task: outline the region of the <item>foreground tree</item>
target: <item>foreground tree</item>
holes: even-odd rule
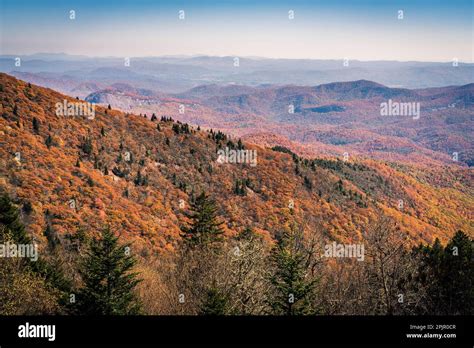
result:
[[[262,237],[256,234],[251,228],[247,227],[237,235],[235,239],[229,246],[228,254],[227,279],[230,289],[229,306],[232,314],[245,315],[260,315],[265,313],[265,298],[268,293],[270,286],[266,274],[268,248]]]
[[[20,220],[18,208],[14,206],[7,194],[0,194],[0,226],[3,226],[2,230],[2,234],[8,233],[13,241],[18,244],[27,244],[31,243],[31,240],[27,234],[25,230],[24,226]]]
[[[215,202],[203,192],[191,204],[191,211],[187,216],[190,220],[188,224],[181,227],[183,242],[175,258],[173,270],[165,275],[170,297],[170,307],[173,314],[222,314],[223,300],[228,299],[226,260],[226,256],[224,252],[224,241],[222,237],[223,231],[218,216],[218,209]]]
[[[209,198],[203,191],[192,204],[191,202],[191,213],[188,217],[192,220],[189,226],[185,226],[181,227],[183,239],[191,246],[213,244],[222,241],[223,230],[221,228],[222,222],[218,222],[217,211],[217,207],[215,201]]]
[[[271,263],[273,270],[270,277],[270,282],[272,286],[272,290],[269,295],[268,303],[272,313],[278,315],[306,315],[315,313],[312,302],[312,298],[317,279],[310,274],[310,266],[309,262],[313,255],[305,249],[303,241],[303,231],[299,231],[293,228],[290,232],[285,232],[279,240],[271,253]]]
[[[138,314],[140,310],[140,305],[134,293],[134,289],[140,281],[137,277],[137,273],[130,272],[137,261],[131,256],[127,252],[129,245],[118,245],[118,238],[113,235],[109,228],[103,230],[101,238],[91,243],[86,258],[81,267],[80,274],[85,286],[78,292],[78,300],[77,311],[79,314],[106,315],[125,315]]]
[[[444,285],[444,306],[446,314],[472,315],[474,311],[474,240],[470,239],[464,232],[458,231],[447,245],[444,251],[445,255],[443,265],[445,276],[441,283]]]
[[[414,286],[413,279],[417,273],[415,259],[411,258],[408,245],[408,236],[402,232],[393,220],[384,216],[380,215],[368,228],[365,234],[365,261],[360,263],[363,272],[358,273],[359,278],[358,295],[360,299],[357,311],[361,314],[382,314],[386,315],[399,314],[411,314],[414,309],[424,296],[422,287],[418,289]]]
[[[206,295],[203,302],[201,306],[201,313],[199,314],[206,315],[225,315],[229,313],[229,299],[227,294],[226,294],[216,286],[211,286],[207,291]]]
[[[61,292],[58,288],[66,283],[59,268],[54,269],[41,258],[34,261],[29,258],[16,258],[0,257],[0,315],[25,315],[56,314],[60,313]],[[23,224],[20,219],[19,209],[13,204],[7,194],[3,193],[0,196],[0,243],[5,244],[9,243],[19,245],[25,245],[32,244],[32,240],[28,235]]]
[[[62,313],[59,302],[60,292],[54,288],[41,276],[36,273],[20,258],[6,258],[0,257],[0,315],[48,315]],[[9,242],[13,243],[13,241],[8,239],[8,235],[4,234],[3,242]],[[2,233],[4,228],[0,227],[0,233]]]
[[[474,241],[467,236],[464,232],[458,231],[444,248],[437,239],[432,246],[420,246],[414,249],[414,255],[420,257],[419,269],[418,286],[427,288],[427,295],[425,299],[425,305],[421,308],[421,314],[452,315],[469,315],[473,313],[474,309]]]

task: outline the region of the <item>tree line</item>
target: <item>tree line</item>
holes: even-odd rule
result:
[[[181,241],[175,252],[161,256],[150,262],[155,268],[153,284],[138,271],[139,259],[133,252],[131,244],[122,244],[109,227],[104,227],[99,236],[92,236],[89,231],[80,230],[62,244],[49,224],[44,233],[48,243],[37,262],[24,258],[0,258],[0,315],[36,314],[109,315],[152,314],[197,315],[320,315],[353,314],[367,315],[428,314],[458,315],[472,313],[474,304],[474,275],[473,240],[459,230],[444,247],[437,239],[432,245],[409,246],[409,242],[390,219],[381,217],[364,232],[365,258],[363,262],[348,258],[325,258],[321,252],[325,241],[322,233],[310,233],[292,221],[275,233],[275,241],[269,241],[248,226],[235,236],[224,237],[218,206],[211,197],[202,193],[192,201],[187,218],[182,227]],[[0,198],[0,243],[30,244],[34,242],[22,222],[20,210],[5,193]]]

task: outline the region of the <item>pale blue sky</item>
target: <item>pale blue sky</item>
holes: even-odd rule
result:
[[[451,61],[454,57],[465,62],[473,62],[473,5],[471,0],[400,0],[264,1],[198,1],[153,1],[149,0],[97,1],[86,0],[70,1],[43,1],[1,0],[1,27],[0,48],[2,54],[28,54],[40,52],[79,54],[90,56],[125,56],[129,57],[146,56],[179,55],[256,56],[282,58],[338,59],[381,60]],[[178,20],[178,10],[185,10],[186,20]],[[69,20],[69,10],[76,10],[76,20]],[[288,10],[293,10],[296,16],[292,21],[288,18]],[[397,19],[398,10],[404,10],[404,20]]]

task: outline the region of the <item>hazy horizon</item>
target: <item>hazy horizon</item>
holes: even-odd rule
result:
[[[135,59],[160,58],[198,58],[202,57],[217,58],[232,58],[236,57],[240,58],[258,60],[302,60],[319,61],[317,60],[326,61],[341,61],[346,57],[324,58],[287,58],[281,57],[259,56],[215,55],[210,55],[197,53],[195,54],[173,54],[159,55],[137,56],[129,56],[126,58]],[[125,56],[109,55],[94,55],[76,54],[64,52],[37,52],[25,54],[5,53],[0,51],[0,57],[29,57],[45,55],[51,55],[75,57],[94,59],[123,59]],[[411,63],[452,63],[452,60],[442,61],[412,60],[379,59],[371,59],[367,60],[359,59],[351,59],[352,62],[359,62],[363,63],[368,62],[380,62]],[[459,63],[464,64],[474,64],[474,61],[470,62],[460,60]]]

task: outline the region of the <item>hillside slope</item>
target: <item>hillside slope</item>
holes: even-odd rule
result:
[[[390,165],[385,162],[350,158],[347,162],[333,159],[301,159],[282,148],[278,151],[246,144],[244,149],[257,150],[257,166],[246,164],[220,164],[217,160],[217,148],[237,146],[237,139],[230,140],[220,133],[199,130],[169,121],[151,121],[146,118],[96,106],[95,118],[56,115],[56,102],[81,102],[48,89],[32,85],[5,74],[0,74],[0,184],[21,207],[28,229],[40,244],[46,243],[44,232],[48,224],[61,239],[82,229],[98,231],[106,224],[144,253],[174,250],[190,200],[203,190],[215,198],[219,206],[226,234],[232,235],[249,226],[268,238],[272,238],[282,227],[294,221],[305,227],[306,233],[320,233],[330,238],[342,241],[358,240],[367,226],[379,212],[395,217],[403,231],[415,242],[423,241],[430,242],[437,236],[444,242],[460,228],[472,236],[474,232],[472,214],[474,206],[472,170],[456,166],[438,166],[422,171],[408,165]],[[400,199],[404,207],[399,208]]]

